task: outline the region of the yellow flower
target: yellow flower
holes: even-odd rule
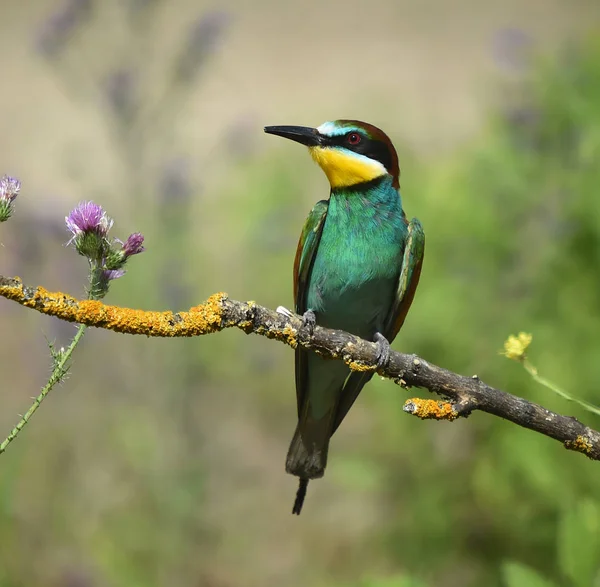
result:
[[[504,343],[504,351],[500,353],[509,359],[517,361],[522,361],[525,357],[527,348],[528,348],[532,341],[532,335],[521,331],[518,336],[510,335]]]

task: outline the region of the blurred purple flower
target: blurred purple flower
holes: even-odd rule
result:
[[[93,233],[101,237],[105,237],[113,224],[113,220],[109,218],[104,210],[98,205],[91,201],[83,201],[75,208],[70,213],[65,219],[67,229],[71,232],[73,236],[72,240],[83,233]]]
[[[534,105],[518,104],[507,108],[502,115],[510,134],[513,143],[516,148],[532,151],[541,151],[544,147],[545,140],[544,137],[545,118],[543,110]]]
[[[244,114],[233,121],[233,122],[226,131],[224,137],[225,146],[234,157],[244,157],[250,155],[255,150],[256,142],[256,129],[258,125],[255,116],[248,114]]]
[[[125,275],[126,271],[122,269],[116,269],[108,270],[110,269],[106,269],[102,271],[102,278],[108,282],[109,281],[117,279]]]
[[[144,236],[140,232],[136,233],[132,233],[124,244],[122,249],[124,253],[126,258],[136,254],[142,253],[145,249],[143,245],[144,240]]]
[[[21,184],[19,180],[4,174],[0,179],[0,200],[10,203],[16,198],[21,188]]]
[[[506,27],[499,30],[494,36],[492,52],[496,62],[500,66],[508,70],[515,71],[522,71],[527,67],[527,63],[533,42],[530,36],[524,30],[514,27]]]
[[[130,119],[135,108],[135,91],[137,80],[133,71],[129,69],[119,69],[109,75],[105,87],[105,91],[108,102],[114,114],[123,119]]]
[[[172,201],[187,201],[191,193],[189,173],[189,161],[182,158],[176,158],[165,164],[160,181],[160,193],[163,199],[172,203]]]
[[[217,45],[221,38],[226,27],[231,19],[229,13],[222,11],[213,11],[202,16],[192,25],[187,42],[183,49],[175,68],[175,73],[177,80],[186,82],[190,81],[199,70],[210,54],[214,52]]]
[[[52,57],[63,48],[76,28],[90,16],[93,5],[93,0],[66,0],[63,6],[53,13],[43,24],[38,34],[36,45],[39,52],[48,57]]]

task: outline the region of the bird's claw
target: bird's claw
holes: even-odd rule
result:
[[[390,353],[391,349],[390,344],[386,337],[381,334],[382,333],[376,332],[374,338],[374,340],[377,346],[377,370],[383,369],[388,365],[390,358]]]
[[[316,317],[315,312],[309,309],[303,314],[302,318],[302,322],[300,330],[302,333],[307,335],[312,338],[316,324]]]
[[[308,337],[312,337],[314,333],[314,329],[316,325],[316,317],[315,312],[309,309],[304,313],[302,317],[302,321],[299,332],[304,335]],[[289,310],[283,306],[279,306],[275,309],[277,313],[284,316],[288,318],[294,317],[294,313]]]

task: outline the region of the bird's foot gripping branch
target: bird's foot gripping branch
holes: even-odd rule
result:
[[[107,305],[97,300],[79,300],[60,292],[50,292],[42,288],[27,287],[17,278],[0,276],[0,295],[23,306],[67,321],[128,334],[158,337],[188,337],[214,333],[232,327],[280,341],[294,348],[299,345],[332,360],[342,360],[354,370],[375,370],[377,362],[377,345],[345,332],[316,326],[312,335],[297,336],[302,326],[302,317],[295,315],[285,315],[261,306],[255,303],[232,300],[225,293],[216,293],[203,303],[184,312],[160,312],[131,309]],[[422,418],[452,420],[479,410],[502,418],[560,441],[567,448],[584,454],[593,460],[600,460],[600,432],[586,426],[574,418],[558,414],[526,400],[487,385],[475,376],[463,376],[434,365],[417,356],[391,351],[389,363],[377,373],[405,387],[420,387],[442,396],[442,401],[414,398],[405,402],[404,411]]]

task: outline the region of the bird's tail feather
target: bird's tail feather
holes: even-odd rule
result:
[[[327,456],[333,420],[332,414],[328,414],[325,418],[317,420],[307,417],[303,418],[298,424],[288,452],[286,463],[286,472],[299,477],[299,486],[293,508],[292,513],[300,515],[305,497],[309,480],[323,477],[327,461]]]
[[[323,477],[326,466],[332,420],[331,418],[317,421],[307,418],[299,422],[289,448],[286,461],[286,472],[304,479],[314,479]]]
[[[309,480],[304,478],[300,478],[299,485],[295,499],[292,512],[293,514],[300,515],[307,491],[307,487]]]

